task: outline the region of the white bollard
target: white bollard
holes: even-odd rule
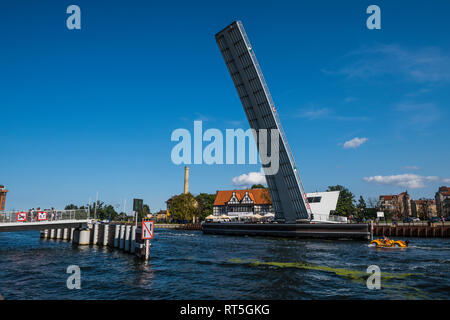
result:
[[[120,249],[124,249],[125,237],[125,225],[121,225],[120,228],[120,243],[119,247]]]
[[[89,245],[90,243],[90,231],[89,229],[85,229],[79,230],[81,229],[76,229],[73,234],[73,238],[72,242],[79,245]]]
[[[120,225],[115,225],[114,242],[114,247],[117,248],[119,247],[120,239]]]
[[[99,224],[97,223],[96,222],[93,226],[92,232],[93,230],[92,244],[95,245],[98,243],[98,232]]]
[[[130,241],[131,241],[130,248],[130,252],[133,254],[135,254],[136,240],[136,226],[132,226],[131,230],[131,234]]]
[[[107,246],[108,245],[109,231],[109,225],[105,224],[104,226],[103,241],[103,246]]]
[[[125,231],[125,237],[124,250],[127,252],[131,251],[130,250],[130,240],[131,226],[129,225],[127,225]]]
[[[63,230],[63,234],[62,239],[64,240],[68,240],[69,234],[69,230],[68,228],[64,228]]]

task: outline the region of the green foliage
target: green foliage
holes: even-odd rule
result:
[[[78,209],[78,206],[77,206],[73,204],[70,204],[66,206],[64,210],[74,210]]]
[[[213,194],[201,193],[195,197],[196,200],[198,204],[197,212],[197,216],[202,220],[209,215],[213,214],[213,205],[216,195],[217,194]]]
[[[150,207],[148,206],[150,205],[144,204],[141,212],[138,212],[138,220],[141,221],[142,221],[143,218],[147,218],[147,215],[151,214]]]
[[[192,221],[198,213],[198,204],[194,196],[190,193],[184,194],[184,193],[179,195],[175,195],[166,202],[169,209],[171,215],[171,219],[183,221],[184,220]]]
[[[109,219],[114,220],[117,218],[118,214],[112,205],[108,205],[100,209],[99,211],[97,208],[97,218],[101,220]]]
[[[256,185],[252,185],[251,189],[266,189],[266,187],[265,187],[261,184],[254,184]]]
[[[336,209],[336,213],[337,215],[346,216],[352,215],[355,213],[354,196],[348,189],[343,186],[339,185],[335,185],[337,186],[329,186],[327,190],[328,191],[340,191]]]

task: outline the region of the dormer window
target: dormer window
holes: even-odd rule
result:
[[[239,201],[237,197],[235,191],[234,193],[233,191],[232,196],[228,202],[228,204],[239,204]]]
[[[250,197],[248,191],[245,194],[245,195],[242,200],[241,203],[247,203],[245,204],[252,203],[253,203],[253,201]]]

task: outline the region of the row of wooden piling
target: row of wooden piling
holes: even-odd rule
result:
[[[435,224],[430,226],[424,225],[404,225],[400,226],[390,225],[391,226],[383,225],[374,225],[374,235],[376,236],[417,237],[422,237],[427,238],[431,237],[448,238],[450,235],[450,226],[442,224]]]
[[[123,224],[92,223],[82,228],[70,228],[48,229],[41,231],[41,238],[48,239],[54,239],[70,241],[75,245],[95,245],[115,248],[131,254],[134,254],[139,257],[145,257],[145,248],[142,240],[141,239],[141,228],[135,226]]]

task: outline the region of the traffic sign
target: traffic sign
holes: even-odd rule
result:
[[[39,211],[38,214],[38,218],[37,216],[38,221],[42,221],[47,220],[47,212],[45,211]]]
[[[149,239],[153,239],[154,235],[154,221],[150,220],[146,220],[148,221],[142,221],[142,228],[141,239],[144,240]]]
[[[140,212],[142,212],[143,208],[143,200],[141,199],[133,199],[133,211]]]
[[[17,221],[24,222],[27,220],[27,212],[17,212]]]

